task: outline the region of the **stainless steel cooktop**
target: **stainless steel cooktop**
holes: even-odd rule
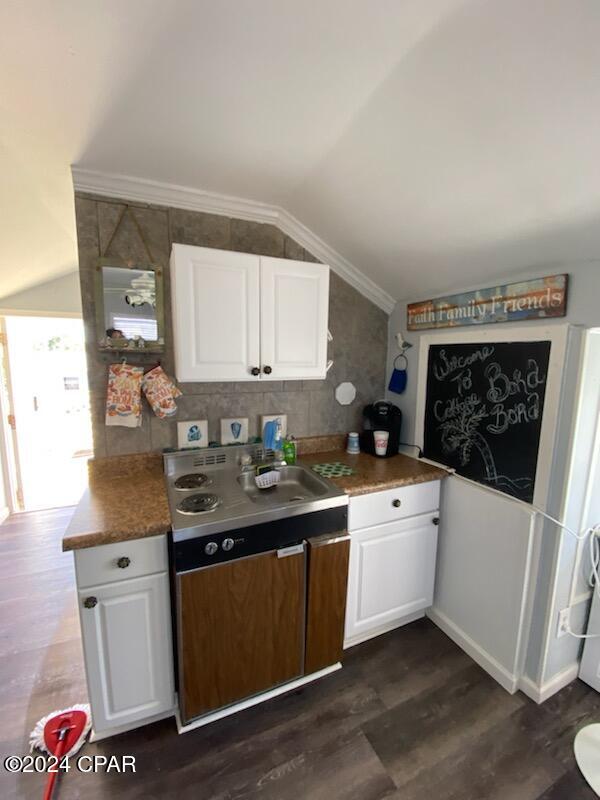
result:
[[[174,482],[174,488],[180,490],[198,489],[211,484],[209,476],[204,473],[201,472],[197,473],[192,473],[179,476]]]
[[[343,491],[326,479],[301,466],[283,467],[280,486],[258,492],[254,487],[252,472],[243,472],[242,457],[250,455],[254,463],[268,462],[270,453],[264,453],[261,445],[243,445],[190,451],[179,451],[163,455],[174,541],[179,541],[263,523],[279,519],[347,505],[348,497]]]

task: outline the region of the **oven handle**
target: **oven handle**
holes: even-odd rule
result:
[[[277,558],[283,558],[298,554],[303,553],[305,549],[305,542],[302,543],[283,548],[277,550]]]

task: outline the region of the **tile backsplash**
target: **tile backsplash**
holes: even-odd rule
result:
[[[333,337],[327,356],[335,361],[325,380],[307,381],[266,381],[258,383],[179,383],[183,396],[177,400],[178,412],[171,420],[155,418],[144,400],[143,424],[140,428],[105,428],[104,409],[108,364],[118,359],[113,355],[99,352],[96,346],[94,288],[94,270],[97,258],[105,250],[125,204],[120,200],[77,193],[75,199],[80,273],[95,454],[99,456],[156,451],[177,445],[177,422],[188,419],[208,419],[209,440],[219,440],[221,418],[248,417],[250,436],[260,435],[260,416],[286,413],[288,432],[296,436],[342,433],[360,426],[363,406],[384,396],[388,316],[332,271],[330,277],[329,328]],[[154,258],[164,268],[166,352],[159,358],[166,372],[174,376],[169,271],[169,254],[173,242],[311,261],[315,261],[312,255],[274,226],[199,212],[133,203],[132,207]],[[143,263],[148,257],[133,221],[126,215],[106,255]],[[358,393],[352,405],[342,406],[334,398],[335,387],[342,381],[352,381]],[[156,363],[156,357],[149,354],[132,354],[129,361],[143,365]]]

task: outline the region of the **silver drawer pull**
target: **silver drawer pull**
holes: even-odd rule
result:
[[[399,508],[401,505],[401,500],[399,499],[395,499],[392,501],[392,505],[396,508]]]
[[[283,558],[304,552],[304,543],[277,550],[277,558]]]

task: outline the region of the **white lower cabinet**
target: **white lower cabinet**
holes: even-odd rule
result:
[[[351,531],[351,537],[344,645],[348,647],[411,621],[422,615],[425,609],[432,605],[435,574],[438,526],[437,507],[423,513]],[[439,497],[439,482],[434,496],[436,505]]]
[[[174,691],[169,579],[167,571],[90,587],[78,591],[83,644],[94,733],[98,737],[132,727],[165,715],[174,708]]]

